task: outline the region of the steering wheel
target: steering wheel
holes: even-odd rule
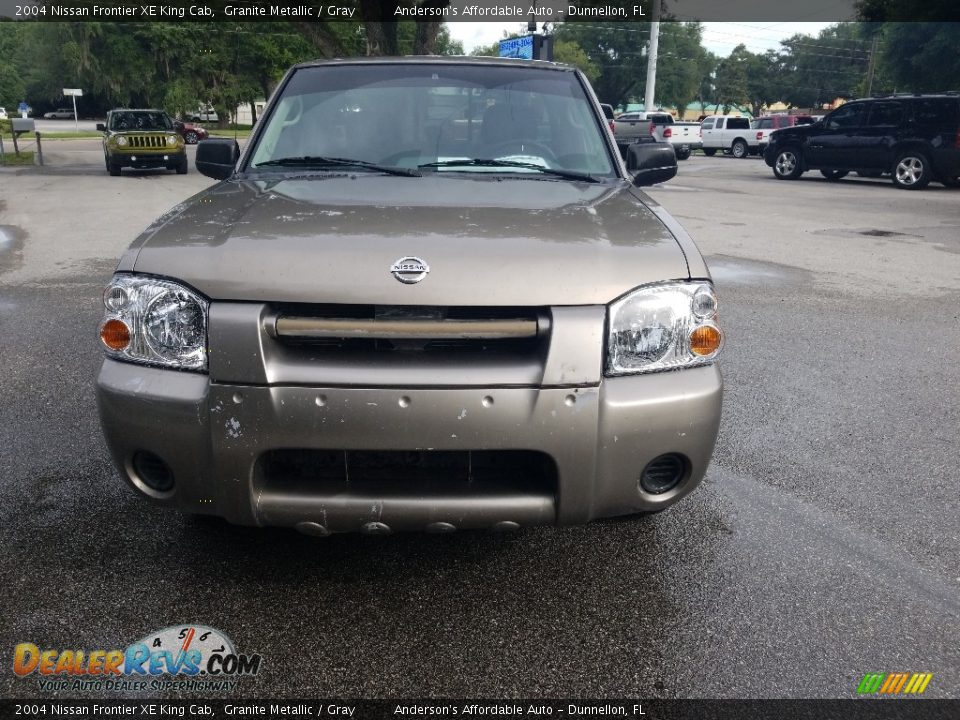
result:
[[[557,158],[555,154],[551,149],[540,143],[516,139],[511,139],[496,143],[486,148],[485,152],[489,153],[492,159],[499,156],[501,149],[512,148],[519,150],[515,154],[526,154],[538,156],[553,163],[557,163]]]

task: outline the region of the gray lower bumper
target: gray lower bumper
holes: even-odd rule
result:
[[[496,388],[398,389],[210,384],[208,376],[154,369],[106,359],[98,379],[98,401],[103,428],[114,459],[129,485],[155,502],[189,512],[215,514],[239,524],[289,526],[322,535],[330,531],[406,529],[499,528],[546,523],[572,524],[602,517],[662,509],[692,491],[706,471],[718,431],[722,392],[721,374],[715,366],[641,376],[606,379],[598,386],[571,388]],[[266,452],[288,448],[381,451],[447,451],[518,450],[543,452],[556,464],[556,487],[549,492],[499,491],[472,496],[468,493],[405,494],[402,486],[375,495],[343,489],[331,494],[271,484],[257,474],[258,460]],[[638,477],[650,459],[667,452],[681,453],[689,460],[689,473],[676,488],[657,496],[639,490]],[[163,494],[151,490],[135,476],[130,460],[137,451],[153,452],[169,465],[177,482],[172,491]]]

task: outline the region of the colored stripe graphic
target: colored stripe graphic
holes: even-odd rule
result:
[[[859,694],[923,694],[933,677],[933,673],[866,673],[855,691]]]
[[[879,689],[884,677],[884,674],[874,673],[869,673],[865,675],[857,689],[857,693],[862,694],[871,694],[876,693]]]

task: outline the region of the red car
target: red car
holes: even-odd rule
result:
[[[195,144],[200,140],[208,139],[209,135],[208,131],[201,127],[189,122],[178,121],[174,121],[174,128],[183,138],[186,144]]]

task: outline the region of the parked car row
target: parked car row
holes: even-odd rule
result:
[[[616,117],[612,126],[617,143],[623,153],[631,144],[658,140],[673,144],[678,159],[686,159],[692,150],[701,146],[705,155],[714,156],[719,150],[738,158],[760,153],[778,179],[796,179],[809,170],[818,170],[827,180],[838,181],[853,171],[863,177],[881,177],[888,174],[895,186],[906,189],[921,189],[934,181],[952,187],[960,185],[960,92],[948,92],[937,94],[899,94],[849,102],[825,116],[779,113],[753,119],[731,115],[711,115],[704,117],[698,127],[696,123],[677,123],[669,112],[627,112]]]

